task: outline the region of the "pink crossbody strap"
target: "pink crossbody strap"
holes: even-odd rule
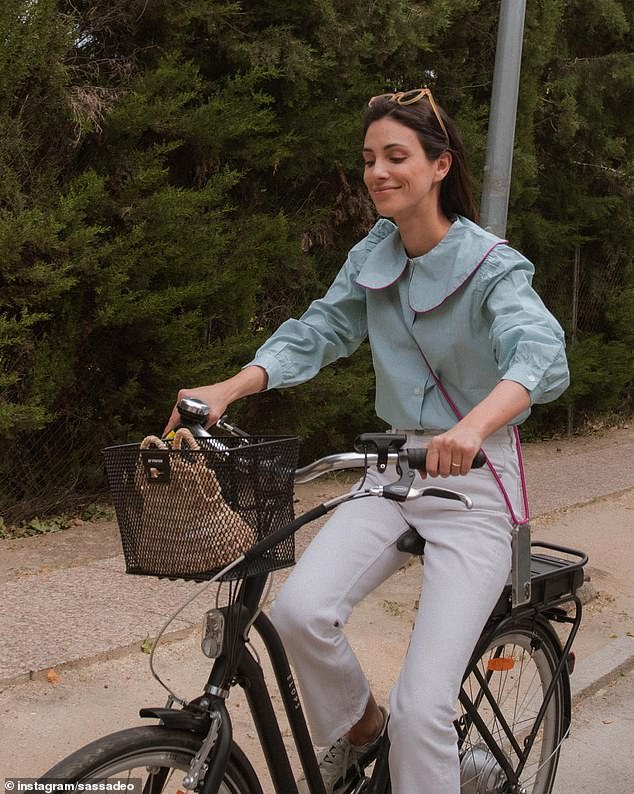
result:
[[[499,475],[486,453],[482,450],[488,467],[493,475],[500,490],[510,514],[511,519],[516,526],[527,524],[530,519],[530,515],[524,467],[520,438],[518,429],[515,425],[513,428],[516,444],[521,484],[524,518],[518,517],[515,512],[509,496]],[[418,345],[421,354],[436,384],[459,421],[464,418],[442,384],[430,364],[422,348]]]

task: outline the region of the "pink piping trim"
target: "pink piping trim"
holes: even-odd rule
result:
[[[516,443],[521,482],[524,517],[520,519],[515,513],[511,501],[499,475],[486,453],[482,450],[488,467],[492,473],[501,492],[514,524],[519,526],[527,524],[530,519],[530,515],[524,467],[519,432],[516,426],[513,427]],[[418,345],[421,354],[436,384],[459,420],[463,417],[431,367],[420,345]]]
[[[408,304],[410,309],[416,313],[422,314],[427,313],[440,306],[449,298],[459,290],[471,276],[473,276],[481,266],[494,248],[500,245],[505,244],[509,241],[501,240],[492,245],[487,251],[482,258],[476,265],[455,288],[452,292],[448,294],[436,305],[424,310],[418,310],[413,307],[409,298],[409,288],[408,291]]]

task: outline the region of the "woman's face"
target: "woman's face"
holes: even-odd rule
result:
[[[385,117],[371,123],[365,137],[363,151],[364,163],[364,181],[379,214],[394,219],[397,224],[413,216],[428,217],[430,212],[436,212],[439,206],[440,184],[451,166],[451,153],[445,152],[434,162],[428,158],[417,135],[412,129],[389,117]]]

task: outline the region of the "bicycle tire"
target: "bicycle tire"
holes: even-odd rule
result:
[[[183,778],[204,737],[194,733],[175,730],[160,726],[140,726],[105,736],[81,748],[49,770],[42,778],[73,783],[80,783],[87,780],[105,782],[110,778],[118,780],[143,780],[143,790],[158,794],[169,794],[183,789]],[[252,766],[239,746],[233,743],[230,758],[218,794],[264,794]]]
[[[473,703],[479,703],[478,712],[515,770],[519,770],[519,758],[492,707],[483,694],[483,688],[475,676],[475,667],[488,681],[488,687],[520,748],[530,733],[562,654],[561,643],[549,624],[542,619],[526,619],[507,625],[494,635],[465,678],[463,689]],[[550,794],[554,784],[560,749],[567,730],[565,715],[570,695],[567,675],[559,675],[543,720],[520,776],[521,790],[529,794]],[[458,724],[461,771],[461,794],[496,794],[508,791],[507,778],[477,729],[463,711]]]

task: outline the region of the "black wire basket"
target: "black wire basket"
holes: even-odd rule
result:
[[[128,573],[200,581],[208,580],[255,543],[294,519],[293,486],[299,451],[299,439],[294,437],[214,437],[197,439],[200,449],[145,448],[136,443],[103,449],[106,472],[117,518]],[[223,575],[222,579],[236,579],[269,572],[294,564],[294,540],[292,536],[263,554],[259,560],[242,564]]]

